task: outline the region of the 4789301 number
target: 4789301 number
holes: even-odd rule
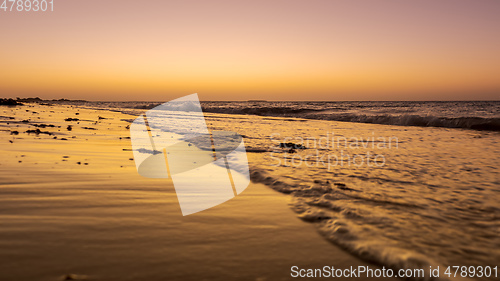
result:
[[[448,266],[444,273],[448,277],[454,277],[473,278],[477,277],[480,278],[484,277],[487,278],[492,277],[496,278],[499,277],[498,272],[498,266],[493,266],[495,267],[489,266]]]
[[[31,12],[29,11],[36,12],[40,11],[43,12],[50,11],[54,11],[54,0],[0,0],[2,3],[0,6],[0,11],[2,10],[6,12]]]

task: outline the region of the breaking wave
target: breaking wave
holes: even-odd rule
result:
[[[205,112],[232,114],[247,114],[263,116],[284,117],[302,118],[307,119],[325,120],[349,122],[392,125],[409,126],[434,127],[455,128],[495,131],[500,131],[500,118],[470,117],[441,117],[429,115],[424,116],[417,114],[374,114],[352,113],[334,113],[330,110],[306,109],[280,108],[269,107],[253,108],[239,108],[203,107]]]
[[[406,221],[392,214],[397,213],[415,214],[424,212],[427,207],[419,204],[387,198],[383,200],[372,197],[364,192],[361,187],[353,187],[340,183],[317,180],[312,184],[288,182],[282,178],[276,178],[271,176],[264,170],[253,169],[251,176],[252,181],[264,184],[281,193],[289,194],[293,197],[290,202],[291,208],[301,220],[315,225],[320,234],[328,240],[352,254],[365,260],[397,270],[402,269],[419,269],[439,266],[441,270],[445,270],[446,265],[453,262],[444,258],[437,257],[434,253],[448,246],[442,241],[424,241],[418,229],[400,229]],[[413,278],[410,280],[454,280],[454,278],[449,278],[441,272],[440,278],[431,278],[427,275],[422,278]],[[471,255],[481,256],[485,253],[467,253],[472,260]],[[402,233],[405,235],[394,235],[394,233]],[[392,211],[389,213],[383,209]]]

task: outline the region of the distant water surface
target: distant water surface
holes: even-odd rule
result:
[[[500,131],[500,101],[454,101],[432,102],[402,101],[374,102],[370,101],[350,102],[274,102],[268,101],[228,102],[217,101],[213,102],[201,102],[205,112],[236,114],[248,114],[264,116],[286,117],[353,122],[396,125],[431,127],[462,128],[482,130]],[[142,109],[151,108],[161,103],[141,102],[124,102],[122,103],[97,103],[103,106]]]

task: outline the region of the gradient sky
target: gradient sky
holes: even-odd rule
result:
[[[149,100],[162,101],[197,92],[202,100],[240,100],[255,99],[278,100],[500,100],[500,0],[333,0],[233,1],[97,0],[54,0],[55,12],[0,12],[0,97],[31,97],[100,100]]]

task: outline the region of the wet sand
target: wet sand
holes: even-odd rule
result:
[[[163,179],[148,179],[137,175],[127,129],[128,121],[136,117],[114,112],[72,108],[68,106],[43,106],[33,104],[26,106],[0,107],[0,136],[2,159],[0,163],[0,263],[0,280],[62,280],[66,278],[77,280],[290,280],[291,266],[303,268],[321,268],[326,265],[341,268],[368,264],[350,255],[323,239],[311,225],[300,221],[287,205],[288,197],[260,184],[251,184],[240,196],[213,208],[187,217],[182,216],[171,181]]]

